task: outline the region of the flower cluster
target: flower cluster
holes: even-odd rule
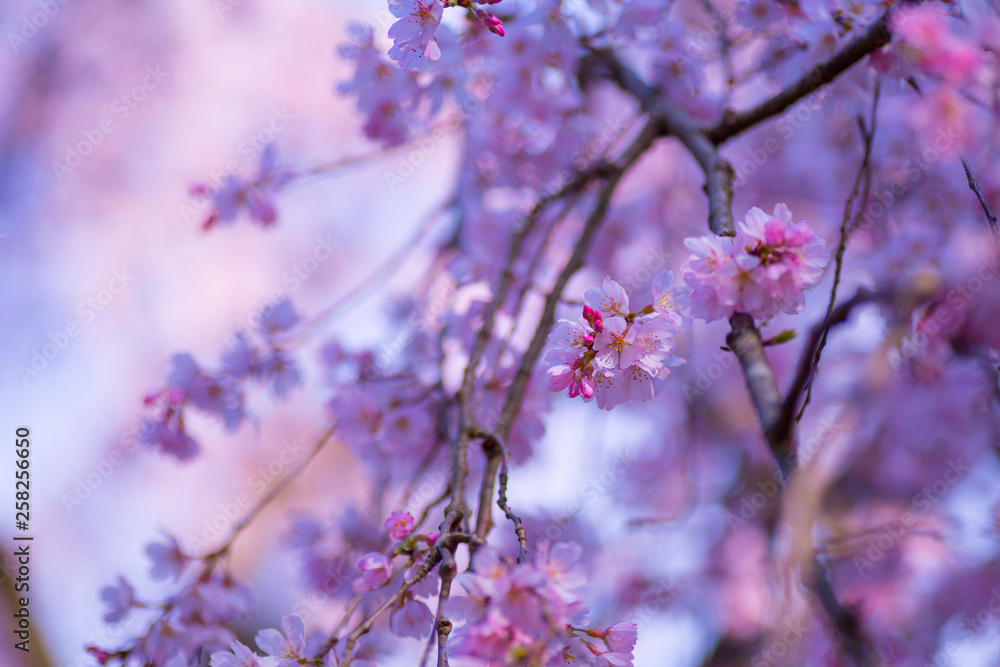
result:
[[[408,559],[404,566],[404,579],[409,580],[415,577],[425,557],[438,537],[437,533],[412,535],[415,525],[414,517],[407,511],[394,511],[383,524],[388,536],[396,544],[387,554],[379,551],[366,553],[356,564],[362,575],[352,582],[352,590],[359,595],[380,589],[388,583],[396,570],[392,559],[398,555],[407,555]],[[395,636],[419,639],[429,635],[433,626],[433,615],[427,605],[416,597],[434,595],[437,591],[437,577],[428,575],[405,591],[391,613],[389,623],[390,630]],[[428,549],[420,549],[418,542],[426,542]]]
[[[389,29],[388,36],[393,39],[394,43],[389,52],[389,57],[398,62],[401,68],[405,70],[422,68],[429,58],[435,60],[441,56],[440,49],[435,36],[440,26],[444,7],[449,6],[459,6],[465,8],[491,32],[500,36],[504,36],[504,29],[501,21],[494,15],[475,6],[475,0],[389,0],[389,10],[398,20]],[[500,0],[476,0],[481,4],[491,4]]]
[[[906,10],[893,12],[890,23],[893,35],[898,41],[897,46],[905,59],[911,61],[923,72],[941,77],[946,81],[955,85],[961,85],[971,80],[981,63],[982,51],[972,40],[954,35],[949,28],[949,20],[946,10],[938,4],[928,4]]]
[[[143,442],[181,460],[192,458],[198,451],[198,444],[185,432],[184,411],[189,405],[221,419],[228,431],[235,431],[246,418],[244,384],[250,380],[269,383],[276,397],[284,397],[290,389],[300,384],[301,378],[297,367],[281,346],[279,337],[297,324],[300,319],[289,300],[285,299],[264,309],[258,329],[262,345],[252,344],[242,332],[235,337],[229,351],[222,356],[222,369],[214,374],[201,368],[190,354],[176,354],[172,360],[173,368],[168,377],[166,387],[147,396],[143,402],[148,406],[155,406],[159,414],[155,419],[148,417],[140,434]]]
[[[475,557],[475,567],[462,577],[462,583],[468,594],[468,618],[454,649],[454,655],[469,658],[474,665],[533,666],[580,664],[631,666],[636,638],[636,625],[629,623],[620,623],[601,631],[577,627],[585,621],[587,610],[573,591],[587,583],[588,577],[578,561],[583,550],[576,544],[543,544],[534,563],[508,564],[487,548],[480,550]]]
[[[555,392],[567,389],[570,397],[581,396],[586,402],[595,397],[600,408],[609,409],[629,400],[646,401],[654,396],[654,381],[670,379],[669,366],[678,365],[684,361],[673,356],[675,347],[673,336],[682,324],[682,318],[674,311],[678,306],[668,290],[672,277],[670,270],[658,275],[653,283],[653,304],[635,312],[629,311],[629,298],[623,287],[607,277],[601,287],[586,291],[583,315],[576,321],[560,320],[548,338],[553,347],[545,358],[549,376],[549,388]]]
[[[143,633],[126,641],[120,648],[114,649],[89,646],[87,650],[102,665],[110,664],[189,665],[186,657],[222,649],[236,641],[230,625],[237,620],[249,616],[256,610],[257,602],[254,592],[227,572],[218,571],[215,566],[220,561],[210,558],[196,558],[185,554],[174,537],[167,535],[164,542],[150,544],[146,551],[152,562],[151,576],[155,579],[171,579],[183,582],[180,588],[159,602],[140,601],[133,588],[124,577],[119,577],[116,585],[103,588],[100,595],[106,607],[105,620],[110,623],[123,621],[132,614],[148,616]],[[223,661],[216,667],[228,665]],[[247,661],[247,665],[261,664]]]
[[[681,268],[684,280],[690,289],[691,316],[709,321],[730,316],[735,312],[747,313],[758,319],[770,318],[780,311],[793,314],[804,309],[804,290],[818,285],[830,256],[824,241],[804,222],[793,224],[790,210],[783,204],[777,204],[771,216],[755,206],[749,211],[735,238],[708,236],[685,239],[685,246],[693,253]]]
[[[389,57],[398,62],[403,69],[418,69],[424,65],[429,57],[435,59],[441,55],[434,37],[441,22],[443,6],[440,0],[389,0],[389,10],[398,20],[389,29],[388,36],[393,39],[394,43],[389,52]]]
[[[202,229],[207,231],[219,223],[230,222],[236,218],[241,209],[245,209],[252,221],[266,228],[276,222],[277,214],[273,199],[276,194],[295,177],[296,173],[277,164],[277,153],[274,143],[269,143],[261,153],[257,174],[249,179],[244,179],[228,172],[220,186],[216,189],[205,183],[194,184],[191,188],[192,194],[211,199],[212,211],[202,224]]]
[[[266,629],[259,632],[255,638],[256,645],[266,655],[260,656],[239,641],[232,642],[231,650],[212,653],[210,667],[290,667],[303,664],[308,657],[310,652],[307,647],[304,623],[298,615],[282,617],[282,630]],[[365,661],[356,661],[351,664],[371,665]],[[325,664],[335,664],[331,658]]]

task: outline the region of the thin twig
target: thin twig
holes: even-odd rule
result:
[[[846,45],[827,60],[817,65],[800,79],[778,93],[748,110],[742,112],[729,114],[716,125],[705,129],[704,133],[714,144],[719,145],[763,121],[780,113],[804,97],[835,80],[838,76],[869,54],[889,43],[891,36],[888,29],[888,10],[860,35]]]
[[[888,298],[885,293],[860,289],[854,296],[833,309],[827,317],[812,329],[810,336],[801,353],[794,378],[786,396],[781,403],[778,415],[768,432],[775,439],[790,438],[798,399],[816,367],[814,361],[818,347],[831,328],[847,320],[854,307],[867,302]]]
[[[830,293],[825,318],[829,318],[834,309],[842,272],[843,261],[848,239],[854,223],[863,211],[869,195],[872,177],[871,160],[872,148],[877,125],[877,112],[880,90],[880,82],[876,82],[872,105],[870,129],[866,128],[863,119],[859,116],[859,126],[864,145],[863,157],[851,191],[845,203],[845,208],[840,230],[840,238],[835,256],[835,268],[833,284]],[[827,332],[824,331],[815,352],[812,363],[816,370],[809,376],[802,405],[795,417],[796,422],[800,421],[805,410],[811,399],[812,384],[818,370],[818,365],[827,340]],[[853,212],[854,201],[858,196],[862,181],[864,181],[864,190],[859,203],[857,213]]]
[[[1000,250],[1000,228],[998,228],[998,221],[997,217],[990,208],[973,174],[969,164],[964,158],[961,160],[968,180],[969,186],[978,198],[994,237],[996,244]]]
[[[505,517],[513,523],[516,535],[519,545],[519,551],[517,562],[522,564],[526,561],[528,553],[527,546],[527,534],[520,517],[513,513],[509,506],[507,498],[508,468],[508,455],[505,449],[502,453],[502,463],[499,475],[499,483],[497,505],[504,513]]]
[[[504,516],[513,523],[519,546],[518,563],[525,562],[527,555],[527,537],[522,521],[510,508],[507,498],[508,468],[508,453],[502,442],[496,434],[476,428],[472,436],[483,440],[483,450],[487,457],[487,464],[480,495],[476,529],[476,536],[484,542],[493,525],[492,516],[492,500],[493,490],[492,479],[499,473],[499,486],[497,494],[497,506],[504,512]]]
[[[308,456],[278,482],[257,504],[253,509],[236,524],[225,543],[214,551],[202,557],[206,564],[212,563],[222,555],[226,554],[237,537],[266,506],[280,493],[284,490],[299,473],[306,468],[332,437],[335,427],[331,425],[315,444]]]

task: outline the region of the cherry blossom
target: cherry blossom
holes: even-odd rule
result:
[[[389,623],[390,630],[397,636],[418,639],[424,638],[430,634],[434,623],[434,617],[427,605],[420,601],[411,599],[403,603],[402,606],[392,612]]]
[[[567,390],[570,398],[581,396],[586,401],[596,397],[599,408],[609,409],[629,400],[646,401],[655,395],[654,381],[670,379],[670,367],[684,362],[673,355],[675,348],[673,337],[684,322],[671,305],[672,298],[663,285],[669,284],[671,275],[657,276],[655,295],[656,303],[637,312],[629,312],[629,299],[623,287],[607,277],[602,288],[588,289],[582,317],[577,321],[559,320],[549,337],[551,348],[545,358],[551,391]]]
[[[101,598],[109,608],[103,619],[109,623],[116,623],[126,616],[136,604],[134,588],[123,578],[119,575],[117,585],[103,588],[100,593]]]
[[[414,527],[414,517],[408,512],[398,511],[394,511],[385,522],[385,527],[389,532],[390,537],[395,540],[402,540],[409,536],[413,531]]]
[[[384,585],[393,574],[393,564],[385,555],[375,552],[370,552],[359,561],[357,567],[363,572],[363,576],[355,580],[352,585],[353,590],[358,593],[374,590]]]
[[[399,19],[389,29],[389,37],[395,41],[389,52],[390,58],[397,61],[403,69],[418,69],[427,62],[428,57],[436,59],[440,54],[434,36],[440,24],[443,10],[443,6],[439,0],[390,0],[389,8],[393,15]]]
[[[693,253],[681,268],[685,283],[691,290],[691,316],[710,321],[730,315],[739,298],[738,274],[740,270],[733,258],[733,240],[724,237],[704,236],[684,240],[685,247]]]
[[[260,631],[255,638],[255,643],[265,654],[279,659],[281,667],[298,664],[300,660],[308,658],[306,649],[305,628],[302,619],[296,615],[282,617],[282,632],[275,629],[265,629]]]
[[[735,250],[734,258],[739,267],[740,299],[735,310],[748,313],[759,319],[769,318],[779,310],[793,314],[801,311],[804,307],[803,291],[819,284],[830,253],[825,247],[825,241],[819,237],[803,222],[792,224],[791,211],[783,204],[777,204],[772,216],[755,207],[748,212],[733,243]]]
[[[202,229],[207,231],[219,224],[233,221],[242,210],[246,211],[252,221],[266,227],[273,225],[277,219],[276,207],[273,200],[275,195],[295,177],[295,173],[277,164],[277,150],[274,144],[270,143],[261,150],[257,173],[247,180],[228,172],[222,182],[216,189],[208,184],[195,184],[191,189],[193,194],[210,199],[213,209],[202,225]]]
[[[795,314],[804,308],[803,291],[819,284],[830,255],[823,239],[819,237],[803,222],[792,224],[791,211],[783,204],[777,204],[771,216],[755,207],[748,212],[734,240],[706,237],[685,239],[685,246],[693,253],[683,267],[685,281],[692,290],[690,296],[692,315],[709,320],[730,316],[734,312],[745,312],[759,319],[768,319],[780,311]]]

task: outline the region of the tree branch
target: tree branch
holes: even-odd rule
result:
[[[800,395],[816,368],[814,362],[820,343],[826,339],[827,334],[831,328],[845,321],[854,307],[867,302],[887,298],[884,293],[860,289],[855,295],[832,310],[826,318],[812,329],[810,336],[800,356],[795,375],[786,397],[781,402],[777,417],[771,425],[768,437],[779,441],[783,439],[790,439],[794,423],[797,404]]]
[[[804,97],[835,80],[838,76],[869,54],[889,43],[891,37],[888,27],[889,9],[861,34],[828,59],[812,68],[805,76],[773,96],[746,111],[727,114],[718,125],[705,129],[704,133],[713,144],[719,145],[759,123],[780,113]]]
[[[961,160],[967,177],[969,186],[978,198],[994,237],[996,244],[1000,250],[1000,228],[998,228],[998,220],[996,215],[992,212],[975,178],[967,161],[964,158]]]
[[[732,212],[732,183],[734,176],[733,168],[720,154],[716,145],[684,110],[671,104],[666,96],[659,90],[646,82],[617,58],[612,51],[604,49],[591,49],[595,59],[608,69],[609,76],[623,90],[636,98],[648,114],[660,124],[659,131],[660,136],[674,136],[682,143],[699,164],[706,176],[705,191],[708,197],[709,211],[709,227],[713,233],[723,236],[736,236]]]
[[[789,433],[780,438],[774,437],[775,427],[780,417],[782,401],[775,376],[765,352],[762,337],[751,316],[744,313],[737,313],[730,319],[731,331],[727,337],[727,343],[739,359],[755,409],[771,450],[775,457],[783,474],[787,477],[794,468],[794,458],[791,454]]]
[[[835,267],[833,284],[830,293],[825,317],[829,318],[835,308],[837,293],[841,278],[844,256],[850,232],[863,212],[869,196],[872,179],[871,158],[873,142],[877,125],[877,111],[880,93],[880,83],[876,82],[872,105],[872,115],[870,129],[865,126],[863,118],[859,116],[858,121],[864,144],[863,156],[851,191],[846,201],[840,231],[840,238],[835,255]],[[811,391],[816,372],[812,372],[805,386],[805,397],[795,418],[796,423],[800,420],[811,399]],[[812,363],[817,371],[821,355],[827,340],[827,333],[824,332],[816,347]],[[854,202],[860,191],[861,195],[856,214],[853,211]],[[865,185],[861,188],[862,180]]]

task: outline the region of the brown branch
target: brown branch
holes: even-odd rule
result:
[[[856,609],[842,605],[837,598],[827,572],[818,559],[813,558],[811,589],[823,607],[847,651],[859,666],[866,667],[882,664],[880,658],[875,652],[860,626],[859,616]]]
[[[499,475],[499,485],[497,505],[504,513],[505,517],[514,524],[515,534],[519,543],[519,551],[517,562],[521,563],[525,562],[528,554],[527,547],[527,536],[521,518],[514,514],[508,504],[506,492],[507,492],[508,474],[507,452],[503,450],[503,460]]]
[[[751,316],[744,313],[735,313],[730,320],[731,330],[727,337],[727,343],[739,360],[743,369],[747,386],[754,404],[755,409],[771,450],[786,478],[794,468],[794,460],[790,453],[790,437],[774,438],[775,427],[780,417],[782,401],[776,378],[765,351],[762,337]]]
[[[506,495],[508,478],[508,454],[503,444],[495,434],[477,429],[472,436],[483,439],[483,450],[487,457],[487,465],[480,494],[478,514],[475,535],[484,542],[493,525],[491,503],[493,492],[492,481],[499,469],[499,485],[497,505],[504,513],[505,517],[513,523],[519,546],[518,563],[524,563],[527,557],[527,536],[521,519],[510,509]]]
[[[652,144],[657,136],[657,122],[651,119],[614,164],[598,196],[598,201],[588,217],[572,253],[546,297],[541,318],[529,345],[514,376],[498,422],[496,433],[499,438],[506,440],[521,405],[533,369],[546,343],[547,337],[555,318],[555,312],[567,283],[575,272],[582,266],[591,243],[604,218],[617,185],[625,173]]]
[[[204,561],[206,568],[213,566],[215,561],[228,552],[233,543],[240,534],[267,505],[290,484],[293,479],[314,459],[332,437],[335,428],[332,424],[315,444],[308,456],[278,482],[257,504],[249,513],[240,520],[232,530],[227,540],[218,548],[212,552],[201,557]]]
[[[477,429],[471,436],[482,439],[482,448],[486,458],[486,464],[481,483],[475,529],[475,535],[484,542],[494,524],[492,517],[492,502],[494,487],[493,481],[496,477],[503,457],[503,449],[496,435]]]
[[[880,82],[876,82],[872,105],[871,129],[866,128],[863,118],[859,116],[858,121],[864,145],[863,156],[851,191],[845,203],[845,208],[840,229],[840,238],[835,255],[835,267],[833,284],[830,293],[825,317],[829,318],[835,308],[837,293],[841,278],[844,256],[849,235],[863,211],[868,199],[872,180],[871,157],[873,142],[877,125],[877,110],[880,92]],[[812,365],[817,368],[809,377],[805,389],[805,397],[799,410],[795,417],[796,422],[800,421],[805,410],[811,399],[813,379],[818,371],[818,365],[827,340],[827,334],[825,330],[815,350]],[[862,180],[864,185],[857,212],[853,212],[854,202],[861,190]]]
[[[437,667],[448,667],[447,642],[453,627],[452,622],[444,616],[444,609],[450,596],[451,586],[457,571],[452,551],[442,550],[442,563],[439,569],[441,581],[435,626],[438,640],[438,654]]]
[[[996,244],[1000,250],[1000,228],[998,228],[998,221],[997,217],[990,208],[975,178],[967,161],[964,158],[961,160],[967,177],[969,186],[978,198],[994,237]]]
[[[891,36],[888,29],[888,10],[861,34],[828,59],[812,68],[805,76],[773,96],[746,111],[728,114],[720,123],[703,131],[712,143],[719,145],[763,121],[780,113],[804,97],[835,80],[837,77],[866,56],[889,43]]]

